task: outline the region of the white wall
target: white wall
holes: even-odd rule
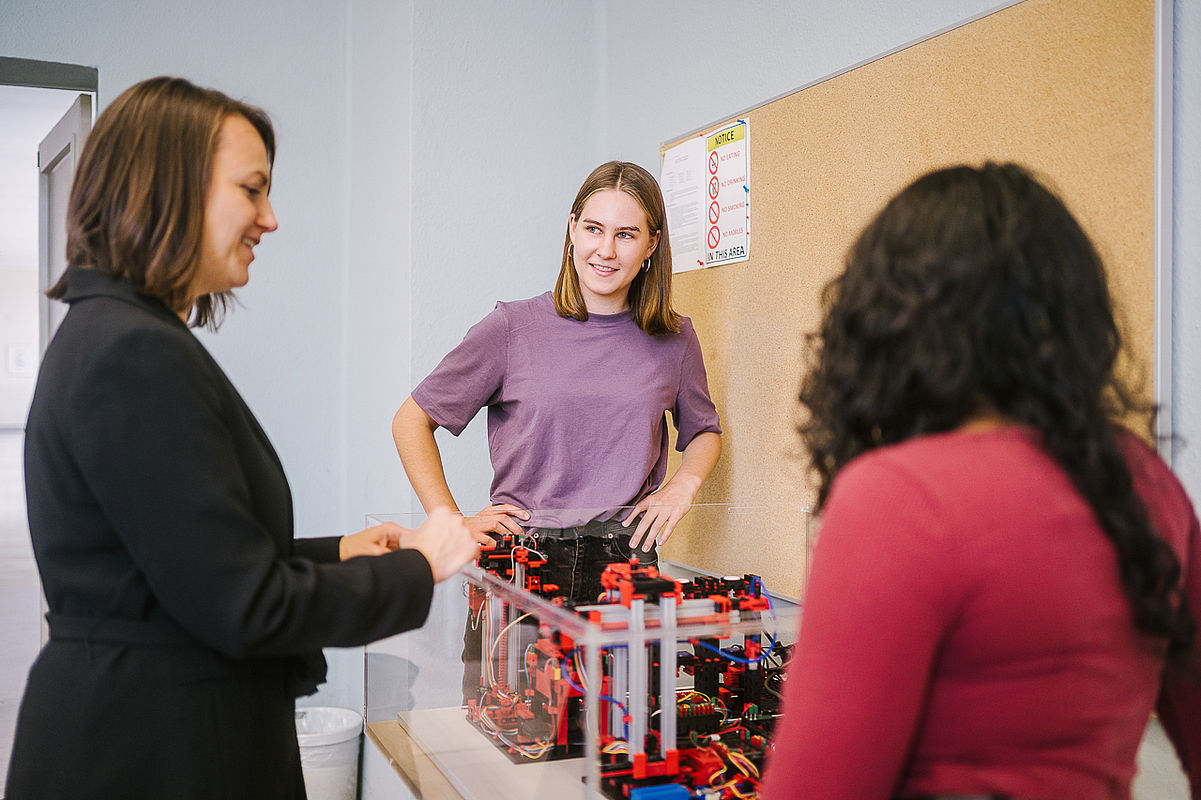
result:
[[[355,0],[349,8],[349,236],[346,439],[348,514],[417,510],[390,439],[391,416],[409,392],[496,302],[533,295],[553,287],[568,208],[580,181],[602,155],[603,121],[596,104],[603,90],[588,77],[605,55],[593,36],[595,11],[591,4],[547,4],[533,0],[495,4],[419,0],[398,4],[370,0]],[[458,441],[439,433],[453,490],[467,513],[487,502],[490,473],[485,450],[483,414]]]
[[[598,37],[591,3],[548,3],[531,0],[495,3],[415,2],[413,41],[413,141],[412,376],[414,385],[462,338],[468,327],[492,309],[496,301],[525,298],[554,288],[569,207],[584,176],[604,158],[601,105],[604,90],[595,77],[604,56],[603,37]],[[451,489],[467,514],[487,504],[491,472],[486,455],[484,414],[480,414],[457,442],[440,430],[439,436]]]
[[[203,337],[264,424],[286,466],[296,500],[298,530],[303,536],[345,529],[339,489],[342,433],[342,320],[346,312],[339,293],[348,258],[345,227],[346,177],[345,12],[340,3],[263,0],[252,7],[236,0],[217,0],[202,4],[124,0],[100,4],[47,0],[9,0],[0,11],[0,54],[98,67],[100,108],[133,82],[159,74],[179,74],[266,107],[276,120],[280,144],[273,198],[282,230],[266,238],[253,268],[251,284],[239,294],[245,307],[235,309],[217,337]]]
[[[615,155],[658,168],[658,146],[665,141],[718,121],[871,58],[954,25],[1000,5],[999,0],[918,0],[902,3],[891,0],[842,0],[838,2],[797,2],[793,0],[756,0],[735,4],[712,0],[694,0],[681,15],[681,4],[614,0],[606,3],[609,34],[607,90],[609,145]]]
[[[1201,503],[1201,150],[1201,45],[1201,5],[1191,0],[1174,0],[1175,36],[1173,174],[1173,243],[1175,267],[1173,271],[1174,304],[1172,333],[1173,347],[1173,421],[1175,432],[1187,441],[1175,451],[1174,467],[1189,491],[1195,505]]]
[[[351,0],[349,16],[346,135],[349,146],[345,157],[349,178],[349,197],[342,212],[347,226],[348,268],[337,277],[345,294],[345,350],[339,382],[346,387],[340,416],[345,432],[339,456],[345,473],[344,526],[361,526],[365,514],[408,510],[408,486],[390,437],[390,420],[410,386],[412,310],[411,273],[412,161],[415,146],[409,133],[412,116],[412,3]]]

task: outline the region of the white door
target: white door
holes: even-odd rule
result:
[[[39,187],[39,353],[44,354],[52,336],[66,314],[66,304],[45,297],[45,291],[57,281],[66,269],[66,219],[68,202],[76,161],[92,123],[92,100],[90,95],[80,94],[70,108],[41,142],[38,149]],[[42,645],[48,640],[49,633],[44,614],[48,609],[43,593],[42,599],[41,638]]]
[[[92,115],[92,100],[90,95],[80,94],[67,112],[41,142],[38,149],[38,161],[40,177],[39,218],[39,338],[40,352],[44,353],[50,339],[66,312],[65,304],[47,299],[44,292],[57,281],[66,268],[66,217],[68,200],[76,161],[80,149],[91,127]]]

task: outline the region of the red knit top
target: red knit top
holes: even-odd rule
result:
[[[765,777],[764,798],[872,800],[944,792],[1006,794],[1026,800],[1128,800],[1137,750],[1151,711],[1156,707],[1190,777],[1194,799],[1201,798],[1201,683],[1164,675],[1162,650],[1134,629],[1129,602],[1120,585],[1114,548],[1069,480],[1023,428],[925,436],[865,454],[838,474],[826,505],[804,606],[799,643],[786,685],[785,710]],[[1195,617],[1201,621],[1201,530],[1185,491],[1156,453],[1124,429],[1119,435],[1139,491],[1157,528],[1182,558],[1186,591]]]

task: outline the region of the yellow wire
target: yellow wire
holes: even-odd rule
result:
[[[579,686],[583,689],[587,690],[587,679],[580,660],[580,654],[578,648],[573,654],[573,659],[579,681]]]
[[[745,755],[730,750],[727,755],[732,762],[745,774],[754,778],[758,778],[759,774],[758,770],[755,766]]]
[[[731,785],[729,789],[733,794],[736,798],[740,798],[740,800],[748,800],[757,796],[756,794],[744,794],[738,790],[735,786]]]

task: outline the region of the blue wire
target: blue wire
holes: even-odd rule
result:
[[[582,693],[586,693],[586,690],[582,686],[578,685],[568,677],[566,666],[567,657],[565,654],[561,666],[562,675],[565,681],[573,688]]]
[[[695,644],[714,652],[734,662],[749,665],[758,664],[767,658],[773,651],[777,643],[776,630],[772,631],[770,644],[763,651],[759,657],[753,660],[740,657],[698,640]],[[764,586],[760,577],[755,576],[752,581],[752,587],[757,586],[765,599],[774,625],[776,622],[776,618],[770,597]]]
[[[723,650],[698,640],[694,644],[716,653],[733,662],[749,665],[757,664],[764,660],[770,653],[770,649],[766,649],[757,659],[748,659],[734,655]],[[772,643],[774,646],[774,638]]]
[[[773,624],[773,630],[771,638],[771,642],[764,652],[764,658],[773,651],[777,643],[777,638],[778,622],[774,610],[770,595],[763,584],[762,580],[759,576],[755,576],[753,583],[757,585],[766,601]]]
[[[566,662],[569,655],[575,651],[573,649],[569,654],[564,656],[562,667],[562,674],[564,679],[570,686],[578,691],[582,694],[586,694],[587,690],[583,687],[577,684],[568,677],[568,673],[566,669]],[[607,695],[601,694],[600,699],[608,701],[619,706],[625,712],[627,707],[617,699]]]
[[[586,694],[587,690],[570,679],[566,667],[567,656],[575,652],[574,649],[564,656],[561,668],[563,679],[573,688],[582,694]],[[618,706],[622,711],[624,716],[629,715],[625,705],[615,698],[608,695],[599,695],[601,700],[605,700]],[[628,724],[623,722],[626,741],[629,737],[628,730]]]

